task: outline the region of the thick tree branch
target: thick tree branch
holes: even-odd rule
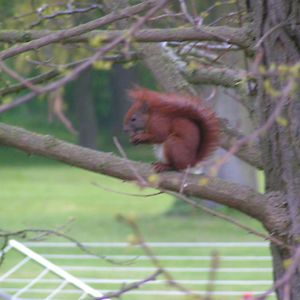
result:
[[[246,85],[247,73],[243,70],[234,70],[229,68],[223,67],[224,68],[219,67],[203,66],[203,68],[200,67],[195,70],[191,71],[185,70],[185,73],[189,82],[193,84],[203,84],[218,85],[230,88],[238,88],[244,91],[244,94],[246,94],[246,88],[242,85]]]
[[[16,148],[31,154],[39,155],[59,161],[88,170],[125,180],[137,181],[136,174],[153,184],[153,180],[149,180],[149,176],[153,174],[153,169],[147,164],[143,164],[116,157],[110,153],[105,153],[92,150],[61,141],[51,136],[45,136],[37,134],[15,127],[0,123],[0,143],[7,146]],[[168,172],[155,175],[155,186],[172,191],[180,192],[184,186],[184,194],[212,200],[236,209],[246,214],[259,220],[269,229],[276,227],[275,221],[269,215],[268,198],[245,186],[227,182],[221,179],[195,175],[188,175],[176,172]],[[206,184],[201,184],[202,180]]]
[[[175,28],[153,29],[142,29],[134,35],[134,41],[141,42],[186,41],[208,41],[225,42],[239,46],[242,48],[251,48],[253,40],[249,28],[237,28],[226,26],[218,26],[214,27],[202,26],[198,29],[192,28]],[[23,31],[17,30],[2,30],[0,33],[0,42],[13,43],[20,43],[29,42],[33,40],[40,39],[51,34],[59,36],[63,33],[65,39],[57,39],[53,42],[60,42],[69,43],[74,42],[87,43],[96,36],[100,36],[102,42],[109,42],[119,36],[126,34],[126,30],[95,30],[81,35],[77,35],[70,38],[64,33],[66,31],[32,30]]]

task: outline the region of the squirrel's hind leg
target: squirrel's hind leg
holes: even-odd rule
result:
[[[181,137],[174,136],[170,136],[164,144],[164,150],[166,158],[168,163],[172,169],[181,170],[194,166],[196,162],[196,146],[195,149],[191,149],[195,147],[191,147],[187,145],[186,145]]]

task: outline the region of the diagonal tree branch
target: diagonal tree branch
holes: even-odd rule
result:
[[[36,84],[44,82],[45,82],[52,79],[61,74],[61,72],[57,70],[52,70],[50,71],[37,76],[30,78],[27,79],[29,83]],[[26,86],[20,83],[18,83],[4,88],[0,90],[0,97],[3,97],[9,94],[16,93],[21,91],[27,88]]]
[[[184,186],[183,194],[211,200],[236,209],[262,222],[265,226],[271,230],[279,227],[276,223],[276,219],[272,218],[267,197],[258,193],[254,190],[248,187],[232,183],[216,178],[212,178],[202,175],[188,175],[176,172],[168,172],[154,175],[152,168],[147,164],[138,163],[117,157],[110,153],[104,153],[74,145],[57,139],[48,135],[41,135],[30,132],[23,129],[0,123],[0,144],[16,148],[28,153],[43,156],[52,159],[60,161],[73,166],[125,180],[137,181],[136,172],[146,181],[152,186],[156,186],[165,190],[180,192]],[[281,215],[281,208],[271,208],[278,209],[277,215]]]
[[[188,81],[193,84],[202,84],[219,85],[230,88],[238,88],[246,93],[246,89],[242,83],[246,83],[247,76],[247,72],[243,70],[234,70],[227,67],[221,67],[203,66],[203,68],[200,67],[195,70],[189,71],[186,68],[184,71]]]

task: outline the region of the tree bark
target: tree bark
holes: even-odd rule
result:
[[[287,243],[294,245],[298,245],[300,241],[300,151],[299,143],[300,135],[300,108],[299,85],[298,83],[298,91],[291,93],[289,103],[281,113],[281,117],[289,121],[286,127],[275,122],[267,134],[261,140],[263,155],[264,170],[266,175],[266,186],[267,192],[275,192],[279,191],[285,195],[282,205],[286,205],[288,216],[290,220],[290,227],[288,235],[284,237]],[[268,69],[273,65],[293,65],[300,62],[300,36],[299,17],[300,5],[298,0],[265,0],[260,2],[254,1],[250,2],[254,12],[256,28],[255,27],[257,41],[261,41],[262,64]],[[260,123],[264,124],[274,110],[278,103],[278,99],[274,99],[266,90],[264,86],[264,79],[261,75],[258,85],[257,113],[260,117]],[[281,278],[286,270],[285,267],[285,262],[293,254],[275,245],[271,245],[273,258],[274,276],[274,280]],[[296,300],[300,299],[300,272],[298,270],[290,283],[290,300]],[[283,81],[277,78],[272,78],[271,83],[274,88],[279,91],[283,91],[287,83],[286,77]],[[284,286],[278,288],[276,292],[278,299],[284,300]]]
[[[250,49],[252,41],[251,31],[247,27],[241,28],[235,28],[227,26],[201,26],[201,31],[194,28],[179,28],[149,29],[143,29],[134,34],[135,42],[147,42],[180,41],[202,41],[200,40],[209,41],[224,41],[240,47]],[[0,42],[16,43],[17,42],[23,43],[32,41],[38,39],[40,39],[46,35],[53,34],[62,34],[64,30],[30,30],[21,32],[17,30],[0,30]],[[85,43],[97,36],[101,36],[103,42],[109,42],[119,36],[126,34],[126,30],[121,30],[122,28],[119,30],[94,30],[81,35],[75,36],[71,38],[65,37],[64,43]],[[56,40],[53,42],[60,42],[60,40]]]

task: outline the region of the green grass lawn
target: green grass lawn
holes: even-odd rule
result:
[[[193,212],[185,217],[171,216],[167,214],[174,201],[171,197],[164,195],[149,197],[134,197],[120,193],[148,194],[156,191],[148,189],[142,190],[133,184],[125,182],[58,163],[35,157],[29,157],[18,151],[3,148],[0,153],[0,172],[1,192],[0,229],[13,231],[28,228],[55,229],[65,224],[70,224],[64,228],[65,233],[82,242],[95,241],[104,242],[108,241],[113,242],[128,241],[132,235],[131,229],[117,220],[117,215],[135,216],[146,241],[190,242],[213,241],[260,241],[262,240],[226,222],[202,213]],[[223,209],[224,212],[256,229],[263,230],[257,222],[232,210]],[[253,249],[244,249],[245,255],[253,255]],[[191,254],[188,249],[181,249],[181,255],[187,255]],[[129,296],[123,299],[141,299],[140,296]],[[49,237],[48,241],[65,241],[57,238]],[[220,278],[229,279],[229,275],[220,274]],[[205,278],[208,274],[202,275],[198,274],[197,279]],[[94,274],[86,274],[81,277],[90,277]],[[203,255],[199,251],[191,255]],[[177,262],[176,266],[182,266],[182,262]],[[109,272],[106,274],[107,278],[112,276]],[[221,254],[225,255],[227,250],[223,250]],[[173,299],[164,296],[162,299]],[[260,275],[252,275],[257,279]],[[252,266],[250,261],[246,266]],[[77,261],[70,261],[74,265]],[[0,274],[4,271],[0,268]],[[147,299],[153,299],[147,295]]]

